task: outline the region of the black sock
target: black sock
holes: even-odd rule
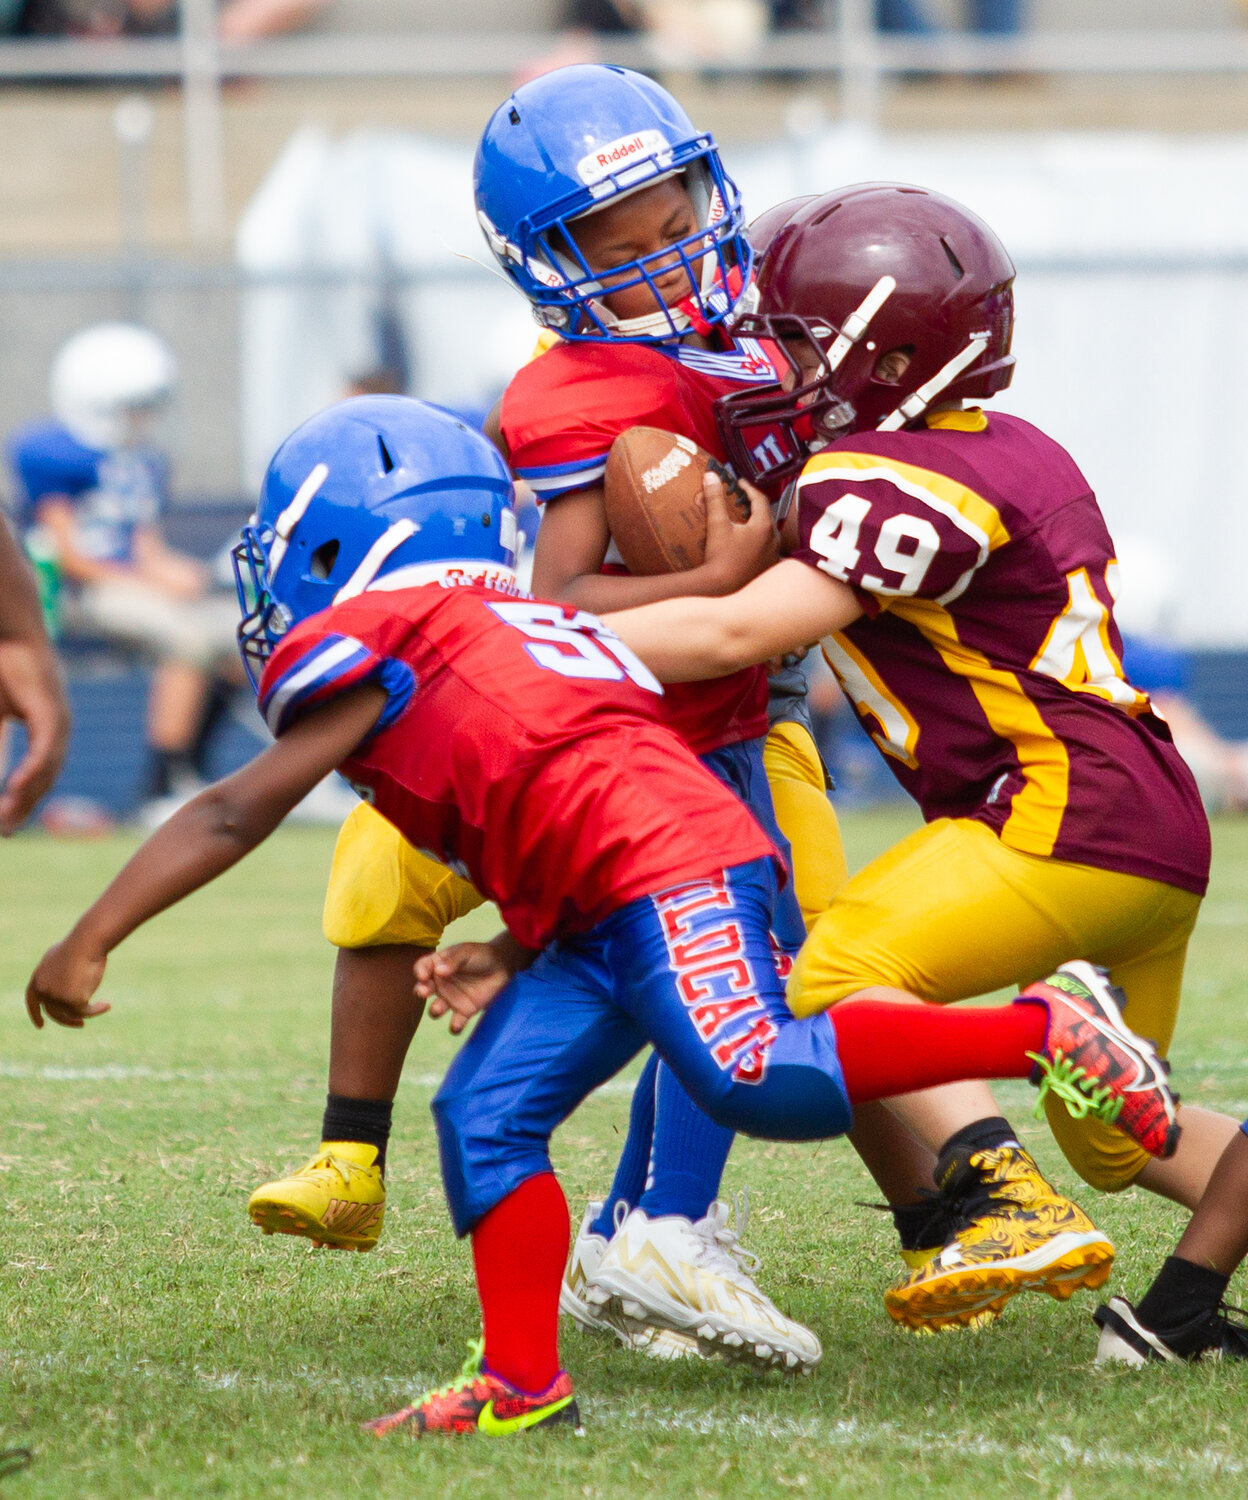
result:
[[[940,1206],[933,1198],[926,1201],[891,1206],[891,1211],[900,1242],[900,1248],[904,1251],[930,1250],[942,1247],[948,1238],[949,1228],[947,1216],[941,1212]]]
[[[1180,1328],[1215,1310],[1223,1299],[1230,1279],[1206,1267],[1175,1256],[1170,1256],[1136,1310],[1141,1322],[1148,1328],[1164,1337],[1168,1331]]]
[[[175,773],[183,758],[177,753],[149,745],[147,752],[147,763],[142,797],[145,802],[168,796],[172,793]]]
[[[1010,1123],[1003,1117],[988,1117],[965,1127],[956,1132],[946,1141],[938,1154],[938,1158],[941,1162],[952,1152],[972,1152],[996,1149],[1006,1146],[1016,1146],[1020,1144]]]
[[[387,1146],[391,1129],[393,1106],[392,1101],[360,1099],[329,1093],[323,1118],[322,1140],[358,1142],[375,1146],[378,1152],[376,1163],[378,1169],[384,1172]]]

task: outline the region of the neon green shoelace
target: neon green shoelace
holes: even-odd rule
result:
[[[484,1342],[483,1337],[467,1343],[468,1352],[459,1376],[445,1386],[424,1392],[413,1404],[418,1406],[439,1397],[456,1393],[468,1387],[480,1376]]]
[[[1107,1125],[1114,1125],[1122,1111],[1125,1101],[1110,1086],[1101,1084],[1082,1067],[1077,1066],[1058,1049],[1051,1060],[1033,1052],[1025,1054],[1041,1069],[1043,1075],[1038,1085],[1039,1096],[1034,1113],[1036,1118],[1043,1118],[1045,1097],[1050,1093],[1061,1100],[1073,1118],[1082,1119],[1091,1116]]]

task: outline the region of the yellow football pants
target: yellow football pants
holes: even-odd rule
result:
[[[472,884],[408,843],[391,823],[363,801],[346,818],[337,838],[323,913],[323,933],[332,944],[346,949],[395,944],[437,948],[447,925],[481,905],[483,899]]]
[[[323,914],[324,935],[337,947],[354,948],[391,944],[438,947],[445,927],[481,904],[482,898],[472,885],[406,842],[391,823],[363,802],[345,820],[337,840]],[[808,929],[847,878],[836,815],[826,795],[824,770],[812,738],[802,726],[788,723],[776,726],[767,737],[764,759],[780,828],[793,848],[796,892]]]
[[[765,742],[763,758],[778,826],[791,845],[795,892],[808,933],[849,877],[836,814],[827,796],[825,771],[813,738],[803,725],[784,721],[772,727]]]
[[[992,831],[976,821],[941,819],[912,834],[851,878],[815,925],[789,983],[789,1002],[798,1015],[814,1014],[871,985],[896,987],[931,1002],[947,1003],[1029,983],[1078,957],[1105,966],[1127,995],[1126,1019],[1134,1030],[1168,1051],[1176,1020],[1187,944],[1200,906],[1199,897],[1161,882],[1022,853],[1002,844]],[[1049,1123],[1066,1157],[1084,1180],[1105,1192],[1119,1191],[1131,1183],[1149,1159],[1126,1135],[1092,1120],[1074,1121],[1059,1102],[1050,1100]]]

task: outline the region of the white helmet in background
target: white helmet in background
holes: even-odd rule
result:
[[[178,377],[177,361],[164,341],[147,329],[133,324],[110,322],[90,326],[73,335],[57,352],[50,373],[50,394],[54,412],[73,436],[87,446],[106,451],[120,448],[133,439],[136,416],[159,406],[170,396]]]

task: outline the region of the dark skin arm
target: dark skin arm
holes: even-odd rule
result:
[[[108,1011],[109,1004],[91,1000],[103,977],[108,954],[137,927],[229,869],[266,838],[301,799],[356,748],[376,723],[387,699],[382,687],[364,683],[296,722],[277,742],[237,773],[209,787],[171,817],[139,850],[66,936],[43,956],[26,990],[26,1004],[33,1024],[42,1028],[45,1014],[62,1025],[81,1028],[85,1019]]]
[[[33,574],[5,521],[0,517],[0,723],[11,717],[25,725],[28,739],[25,755],[0,786],[0,835],[12,834],[54,783],[64,758],[70,726],[69,711],[58,661],[45,628]]]
[[[679,573],[650,576],[608,575],[600,572],[610,540],[602,485],[577,490],[546,504],[535,547],[532,592],[538,597],[576,606],[598,613],[625,609],[665,599],[690,596],[718,597],[734,592],[777,559],[774,529],[760,524],[753,527],[730,524],[708,532],[707,560],[699,567]]]
[[[450,1014],[449,1029],[452,1034],[460,1034],[471,1019],[489,1007],[516,972],[530,967],[538,955],[535,951],[522,947],[506,930],[487,943],[460,943],[421,957],[415,964],[417,998],[429,1001],[429,1015],[435,1019]]]

